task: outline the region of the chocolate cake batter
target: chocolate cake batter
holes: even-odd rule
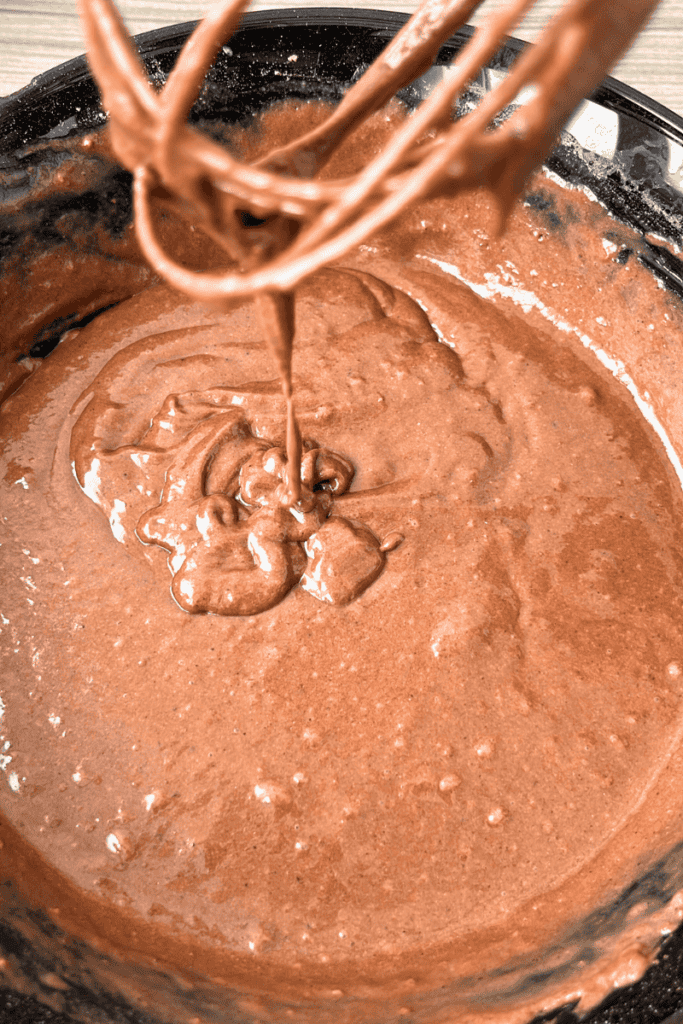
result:
[[[492,218],[484,198],[429,202],[341,263],[316,273],[296,289],[293,378],[303,439],[303,505],[295,516],[276,499],[284,480],[284,419],[280,386],[250,299],[218,312],[154,282],[68,337],[2,405],[2,763],[6,813],[25,841],[74,886],[89,917],[81,930],[125,951],[267,990],[342,1001],[375,992],[410,1008],[411,994],[486,970],[544,945],[621,885],[665,838],[644,827],[645,813],[670,806],[679,740],[683,665],[680,485],[659,441],[622,388],[588,352],[531,309],[490,302],[455,279],[465,265],[474,282],[514,292],[518,264],[531,271],[544,241],[537,295],[546,302],[570,244],[583,244],[584,267],[566,274],[566,318],[580,329],[610,279],[615,293],[599,313],[618,333],[636,303],[645,316],[672,317],[654,290],[626,268],[598,259],[581,235],[552,242],[529,210],[515,213],[509,237],[494,246],[480,228]],[[642,973],[649,948],[628,938],[625,953],[593,983],[597,995]],[[364,155],[391,128],[382,114],[337,159],[336,171]],[[273,111],[260,126],[269,143],[312,112],[305,107]],[[575,205],[545,184],[554,204]]]

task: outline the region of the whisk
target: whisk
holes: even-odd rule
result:
[[[656,0],[571,0],[546,27],[535,46],[525,50],[509,74],[465,117],[452,121],[453,103],[533,5],[535,0],[513,0],[489,17],[457,57],[448,76],[397,131],[383,152],[353,178],[337,181],[315,180],[318,172],[354,126],[380,108],[394,94],[427,69],[442,43],[480,7],[478,0],[426,0],[320,127],[251,165],[242,162],[185,122],[215,55],[236,28],[248,0],[228,0],[212,9],[188,40],[160,93],[151,88],[130,38],[111,0],[79,0],[90,62],[108,110],[113,147],[119,159],[135,176],[135,212],[139,243],[150,262],[177,287],[203,299],[225,299],[262,292],[290,292],[306,275],[340,257],[396,217],[407,205],[426,197],[449,195],[476,182],[490,186],[504,213],[519,194],[529,173],[543,160],[580,100],[599,83],[657,6]],[[150,211],[150,193],[161,184],[181,212],[191,209],[195,223],[229,252],[240,268],[234,272],[196,273],[176,263],[159,245]],[[284,232],[271,223],[269,244],[253,240],[243,225],[243,210],[260,219],[278,215],[288,223]],[[527,86],[535,87],[529,99],[497,127],[491,127],[497,116]]]
[[[455,121],[451,113],[457,98],[493,56],[536,0],[508,0],[485,21],[457,56],[447,77],[397,129],[383,151],[354,177],[322,181],[317,174],[352,130],[429,67],[442,43],[473,15],[482,0],[425,0],[322,125],[252,164],[243,163],[186,122],[212,61],[237,27],[248,0],[226,0],[213,8],[188,39],[162,91],[151,88],[133,44],[112,0],[78,0],[91,64],[109,114],[111,139],[116,156],[133,173],[136,229],[141,249],[154,268],[176,288],[204,301],[220,302],[255,294],[265,333],[280,368],[288,410],[288,448],[291,454],[290,491],[298,494],[297,435],[291,392],[292,291],[303,278],[353,249],[419,199],[453,194],[474,184],[487,186],[497,199],[502,222],[531,171],[540,164],[581,99],[598,84],[656,8],[658,0],[569,0],[545,28],[535,45],[524,50],[507,76],[469,112]],[[171,203],[227,252],[235,269],[207,272],[193,271],[174,260],[157,237],[152,210],[153,193]],[[506,120],[496,120],[524,89],[527,97]],[[266,223],[259,229],[245,227],[245,212]]]

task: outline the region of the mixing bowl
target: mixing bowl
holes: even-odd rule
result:
[[[44,884],[24,883],[24,868],[30,869],[31,854],[5,824],[0,895],[0,946],[8,986],[15,991],[5,1012],[13,1023],[43,1020],[43,1010],[29,998],[29,993],[71,1018],[88,1022],[146,1024],[168,1021],[250,1022],[260,1017],[235,991],[208,978],[182,976],[158,963],[131,963],[69,934],[46,909],[59,906],[60,879],[44,875]],[[37,78],[28,88],[0,102],[0,256],[6,269],[29,252],[51,253],[70,240],[78,247],[95,230],[118,240],[131,218],[130,176],[77,143],[106,122],[84,58],[78,58]],[[634,232],[632,247],[621,250],[620,258],[635,261],[673,295],[683,298],[683,264],[677,254],[683,240],[683,120],[630,88],[608,79],[577,114],[547,164],[560,181],[594,196],[609,214]],[[404,22],[403,15],[329,8],[247,14],[238,33],[220,53],[191,116],[197,124],[242,123],[276,101],[287,98],[338,100]],[[524,962],[516,962],[486,981],[486,1004],[499,1010],[523,996],[529,1002],[585,965],[599,960],[605,942],[635,919],[651,917],[683,888],[683,825],[659,838],[657,855],[618,894],[581,921],[559,943]],[[683,1021],[683,994],[677,991],[683,932],[676,932],[644,979],[614,994],[586,1018],[596,1023]],[[679,452],[683,452],[683,339],[679,351],[639,353],[636,369],[626,339],[623,352],[614,353],[628,365],[641,391],[652,395],[666,432]],[[80,307],[69,293],[37,309],[28,307],[17,336],[18,356],[45,357],[67,331],[98,314],[99,309]],[[147,33],[136,40],[153,82],[162,84],[193,25],[185,24]],[[399,95],[404,103],[415,107],[443,76],[444,68],[471,33],[465,28],[442,48],[434,67]],[[504,75],[523,44],[510,39],[463,99],[464,106]],[[334,1020],[330,1007],[276,1005],[266,999],[260,1009],[277,1019]],[[448,992],[434,993],[415,1009],[418,1019],[448,1019]],[[536,191],[526,198],[550,232],[563,227]],[[65,161],[70,167],[69,188],[62,192],[44,188]],[[542,1018],[570,1024],[572,1006],[563,1006]],[[395,1020],[395,1009],[375,1005],[372,1020]],[[367,1010],[349,1011],[349,1019],[371,1020]],[[17,316],[15,297],[5,294],[6,310]],[[71,173],[74,158],[82,169],[78,178]],[[472,999],[478,1000],[476,979],[472,980]],[[106,304],[117,301],[114,289]]]

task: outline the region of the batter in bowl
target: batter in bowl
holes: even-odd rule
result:
[[[492,216],[482,195],[426,203],[372,243],[298,286],[293,373],[303,440],[307,509],[284,521],[270,499],[282,482],[284,418],[278,381],[249,299],[219,313],[154,282],[66,339],[3,405],[3,593],[6,814],[28,844],[72,885],[99,940],[126,951],[290,998],[345,1002],[367,998],[410,1009],[423,991],[457,983],[543,948],[622,885],[667,838],[643,827],[645,817],[674,807],[682,672],[680,486],[661,444],[620,385],[583,349],[578,336],[602,294],[600,313],[617,335],[636,302],[646,325],[658,316],[664,344],[676,313],[637,272],[590,247],[581,225],[599,214],[586,201],[543,183],[536,194],[562,214],[565,235],[552,237],[532,209],[516,212],[508,237],[494,245],[480,229]],[[465,267],[476,287],[538,276],[536,310],[484,299],[456,279]],[[578,327],[573,339],[538,315],[569,250],[584,260],[565,274],[564,315]],[[631,937],[602,988],[640,974],[649,948]],[[338,160],[362,160],[388,126],[382,114]],[[260,124],[269,142],[312,109],[284,107]]]

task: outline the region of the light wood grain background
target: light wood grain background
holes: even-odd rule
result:
[[[0,96],[24,87],[37,74],[82,52],[83,48],[74,0],[0,0]],[[613,74],[683,115],[683,0],[661,0],[660,7],[647,28]],[[211,0],[119,0],[119,6],[131,31],[137,33],[161,26],[200,18]],[[274,9],[294,6],[309,7],[329,6],[378,8],[397,11],[412,11],[416,2],[393,0],[354,0],[348,3],[338,0],[256,0],[251,9]],[[562,0],[539,0],[517,35],[530,39],[552,12],[560,6]],[[482,13],[491,6],[492,0],[482,6]]]

